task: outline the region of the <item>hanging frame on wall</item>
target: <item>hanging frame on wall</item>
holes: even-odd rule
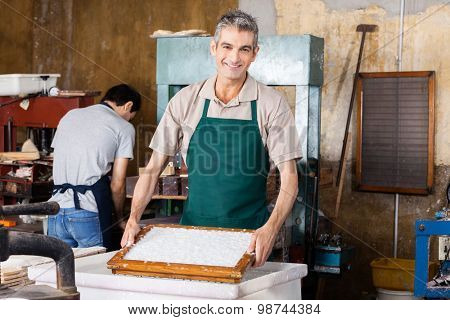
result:
[[[434,109],[435,79],[434,72],[430,71],[422,72],[397,72],[359,73],[357,88],[357,106],[358,104],[356,170],[357,188],[361,191],[368,191],[411,194],[428,194],[432,192],[434,163]]]

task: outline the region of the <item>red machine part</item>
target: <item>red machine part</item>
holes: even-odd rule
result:
[[[0,152],[5,152],[5,141],[7,126],[10,118],[12,122],[12,148],[15,149],[16,137],[16,127],[51,128],[56,128],[61,118],[69,111],[76,108],[81,108],[94,104],[94,96],[86,96],[82,97],[40,97],[30,98],[27,111],[20,107],[20,101],[15,102],[1,107],[0,118],[0,123],[3,128],[0,132]],[[6,103],[15,99],[15,97],[0,97],[0,104]]]

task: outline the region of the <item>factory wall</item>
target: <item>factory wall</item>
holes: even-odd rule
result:
[[[149,157],[148,146],[156,121],[156,87],[155,83],[156,67],[156,40],[149,37],[157,29],[177,31],[191,29],[203,29],[213,34],[217,19],[228,9],[237,7],[237,0],[173,0],[169,1],[107,0],[21,0],[9,1],[0,4],[0,73],[62,73],[58,85],[61,89],[88,90],[99,90],[104,93],[110,86],[123,82],[133,85],[143,96],[143,108],[133,121],[137,134],[135,156],[138,160],[133,161],[129,167],[129,174],[137,174],[137,167],[145,165],[145,160]]]
[[[325,39],[324,84],[322,91],[321,144],[321,164],[332,168],[336,176],[352,87],[353,75],[355,71],[361,35],[355,31],[358,24],[377,24],[380,31],[367,35],[361,72],[397,71],[400,1],[371,1],[273,0],[264,0],[275,7],[275,13],[264,21],[277,29],[276,34],[312,34]],[[447,55],[450,50],[450,7],[447,1],[406,0],[405,11],[402,71],[434,70],[436,74],[435,176],[434,193],[428,196],[412,196],[400,195],[399,210],[399,238],[398,257],[414,259],[415,246],[414,223],[417,218],[432,218],[435,211],[445,205],[445,189],[450,179],[450,145],[448,141],[448,128],[450,120],[450,60]],[[334,231],[341,231],[346,239],[357,248],[352,270],[339,279],[328,279],[324,298],[360,298],[373,291],[369,262],[379,256],[393,257],[394,194],[366,193],[354,191],[356,138],[353,133],[352,145],[339,218],[332,220]],[[320,189],[320,208],[326,213],[334,212],[338,188],[328,187]],[[258,17],[264,17],[267,13],[251,0],[240,0],[240,7],[245,8]],[[433,256],[436,257],[437,241],[432,241]],[[351,130],[355,134],[356,122],[354,113]]]
[[[21,1],[7,0],[0,4],[0,74],[21,73],[29,73],[32,69],[32,54],[33,48],[31,23],[26,19],[20,16],[18,12],[22,13],[28,17],[32,17],[33,5],[33,1]],[[11,9],[10,6],[15,9]]]

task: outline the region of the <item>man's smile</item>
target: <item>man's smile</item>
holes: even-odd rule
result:
[[[233,70],[240,69],[238,68],[242,67],[242,64],[235,64],[228,62],[223,62],[224,66],[225,65],[229,68]]]

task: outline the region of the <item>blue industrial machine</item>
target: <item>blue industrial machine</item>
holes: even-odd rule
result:
[[[450,298],[450,246],[444,247],[444,256],[441,262],[438,274],[434,276],[433,280],[428,283],[428,272],[430,236],[450,236],[450,218],[448,209],[450,204],[450,183],[447,188],[447,207],[435,213],[436,220],[417,220],[415,225],[416,237],[415,277],[414,288],[414,295],[420,297],[444,299]]]
[[[308,35],[287,35],[283,36],[260,36],[260,50],[256,60],[249,69],[249,73],[257,80],[267,85],[274,86],[295,86],[296,101],[294,110],[297,129],[302,141],[303,158],[298,162],[299,182],[299,193],[291,215],[286,222],[287,230],[287,242],[289,246],[305,247],[309,246],[308,250],[312,251],[317,220],[320,147],[320,121],[321,87],[323,83],[323,48],[324,44],[323,39]],[[159,122],[163,115],[170,98],[184,86],[203,80],[216,73],[215,62],[209,51],[210,37],[190,37],[186,38],[157,38],[157,121]]]
[[[415,277],[414,288],[414,295],[418,297],[435,298],[447,299],[450,298],[450,265],[449,254],[450,248],[447,248],[446,255],[441,264],[438,275],[435,276],[432,281],[428,282],[429,247],[430,236],[450,236],[450,218],[443,218],[438,220],[417,220],[415,225],[416,237]]]

